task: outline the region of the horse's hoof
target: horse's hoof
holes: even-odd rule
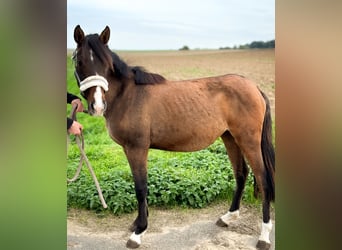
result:
[[[129,239],[126,244],[126,247],[132,249],[133,249],[137,248],[141,245],[136,242],[130,239]]]
[[[216,223],[217,226],[224,227],[228,227],[228,225],[224,222],[223,221],[221,218],[219,218]]]
[[[257,243],[256,248],[260,250],[269,250],[271,245],[271,244],[261,240],[260,239]]]
[[[139,234],[135,234],[137,233],[133,232],[126,244],[127,249],[128,248],[133,248],[131,249],[138,248],[141,244],[141,237],[145,234],[146,230],[145,231]]]

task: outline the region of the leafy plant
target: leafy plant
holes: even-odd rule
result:
[[[214,153],[212,148],[209,148],[198,152],[190,153],[184,153],[164,152],[156,150],[151,150],[148,162],[149,166],[148,177],[148,201],[149,205],[163,206],[179,206],[197,208],[205,207],[211,202],[217,199],[223,199],[231,198],[235,187],[235,181],[232,169],[226,155],[222,153]],[[119,214],[134,211],[137,205],[131,173],[126,161],[116,161],[125,165],[114,166],[107,158],[111,155],[103,154],[101,159],[96,161],[100,166],[95,169],[103,192],[104,197],[110,210],[115,214]],[[96,188],[90,175],[85,169],[82,173],[77,181],[68,185],[68,202],[69,206],[74,206],[97,210],[102,210],[102,206],[99,200]],[[252,193],[254,189],[248,189],[249,194],[245,195],[247,199],[253,201]],[[70,175],[77,166],[77,162],[74,161],[69,168]],[[252,177],[249,185],[253,186]],[[122,154],[120,157],[116,156],[115,158],[126,157]],[[214,148],[218,147],[214,143]]]

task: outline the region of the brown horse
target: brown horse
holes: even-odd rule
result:
[[[133,232],[127,243],[127,247],[136,248],[141,244],[141,237],[147,228],[148,209],[147,204],[147,157],[149,148],[176,151],[194,151],[202,149],[213,143],[218,137],[222,138],[233,166],[237,187],[229,211],[217,221],[217,225],[226,226],[238,217],[241,197],[245,185],[248,169],[245,159],[248,161],[263,199],[263,219],[261,233],[257,247],[263,249],[268,249],[270,245],[269,235],[272,228],[272,223],[270,219],[270,202],[274,201],[275,195],[274,175],[275,171],[275,157],[272,143],[270,105],[268,99],[256,86],[253,82],[239,75],[230,74],[221,76],[181,81],[169,81],[157,74],[149,73],[140,67],[130,67],[108,48],[108,43],[110,32],[108,26],[99,34],[91,34],[86,36],[78,24],[74,31],[74,38],[77,44],[77,48],[73,56],[76,68],[75,73],[82,95],[87,99],[89,114],[94,115],[103,115],[106,119],[107,128],[112,139],[123,147],[132,171],[138,203],[138,215],[131,228]]]

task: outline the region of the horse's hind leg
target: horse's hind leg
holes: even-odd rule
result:
[[[147,218],[148,214],[147,199],[147,156],[148,150],[139,148],[125,147],[124,150],[126,154],[128,161],[130,165],[133,176],[135,187],[136,197],[138,201],[138,215],[131,228],[133,232],[131,236],[126,245],[129,248],[136,248],[140,246],[141,242],[141,237],[145,232],[147,228],[148,223]]]
[[[254,159],[250,158],[250,163],[254,173],[256,180],[257,183],[262,194],[262,207],[263,219],[261,229],[261,233],[257,244],[257,248],[260,249],[269,249],[271,244],[270,239],[270,234],[272,230],[272,222],[270,218],[270,201],[271,201],[268,194],[268,185],[266,179],[266,172],[261,157],[254,157],[257,159]]]
[[[230,222],[238,218],[239,214],[239,210],[240,204],[241,199],[248,173],[248,168],[245,161],[241,151],[239,147],[236,143],[230,132],[226,131],[221,137],[224,143],[227,150],[228,155],[233,167],[236,184],[236,188],[233,199],[232,203],[228,212],[224,215],[220,217],[216,223],[219,226],[228,226]]]
[[[268,171],[264,163],[260,146],[260,141],[251,137],[242,139],[241,141],[241,137],[238,143],[250,165],[252,169],[258,186],[262,194],[262,204],[263,218],[260,236],[256,248],[266,250],[270,248],[270,234],[272,230],[272,223],[270,217],[270,203],[272,199],[272,188],[267,179]]]

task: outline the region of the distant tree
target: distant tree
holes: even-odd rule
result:
[[[254,41],[249,44],[239,45],[240,46],[234,45],[232,49],[247,49],[262,48],[275,48],[275,41],[274,39],[266,42],[262,41]],[[218,49],[231,49],[230,47],[222,47]]]
[[[228,46],[226,47],[220,47],[219,50],[228,50],[232,49]]]
[[[275,40],[271,40],[266,42],[260,41],[255,41],[250,44],[250,48],[275,48]]]
[[[240,44],[239,49],[246,49],[250,48],[249,45],[250,44],[244,44],[246,45],[241,45]]]
[[[183,47],[178,50],[190,50],[188,46],[186,45],[183,46]]]
[[[268,48],[275,48],[275,40],[273,40],[275,39],[271,40],[267,42],[268,46]]]
[[[264,48],[265,47],[265,43],[262,41],[253,41],[250,45],[249,47],[252,48]]]

